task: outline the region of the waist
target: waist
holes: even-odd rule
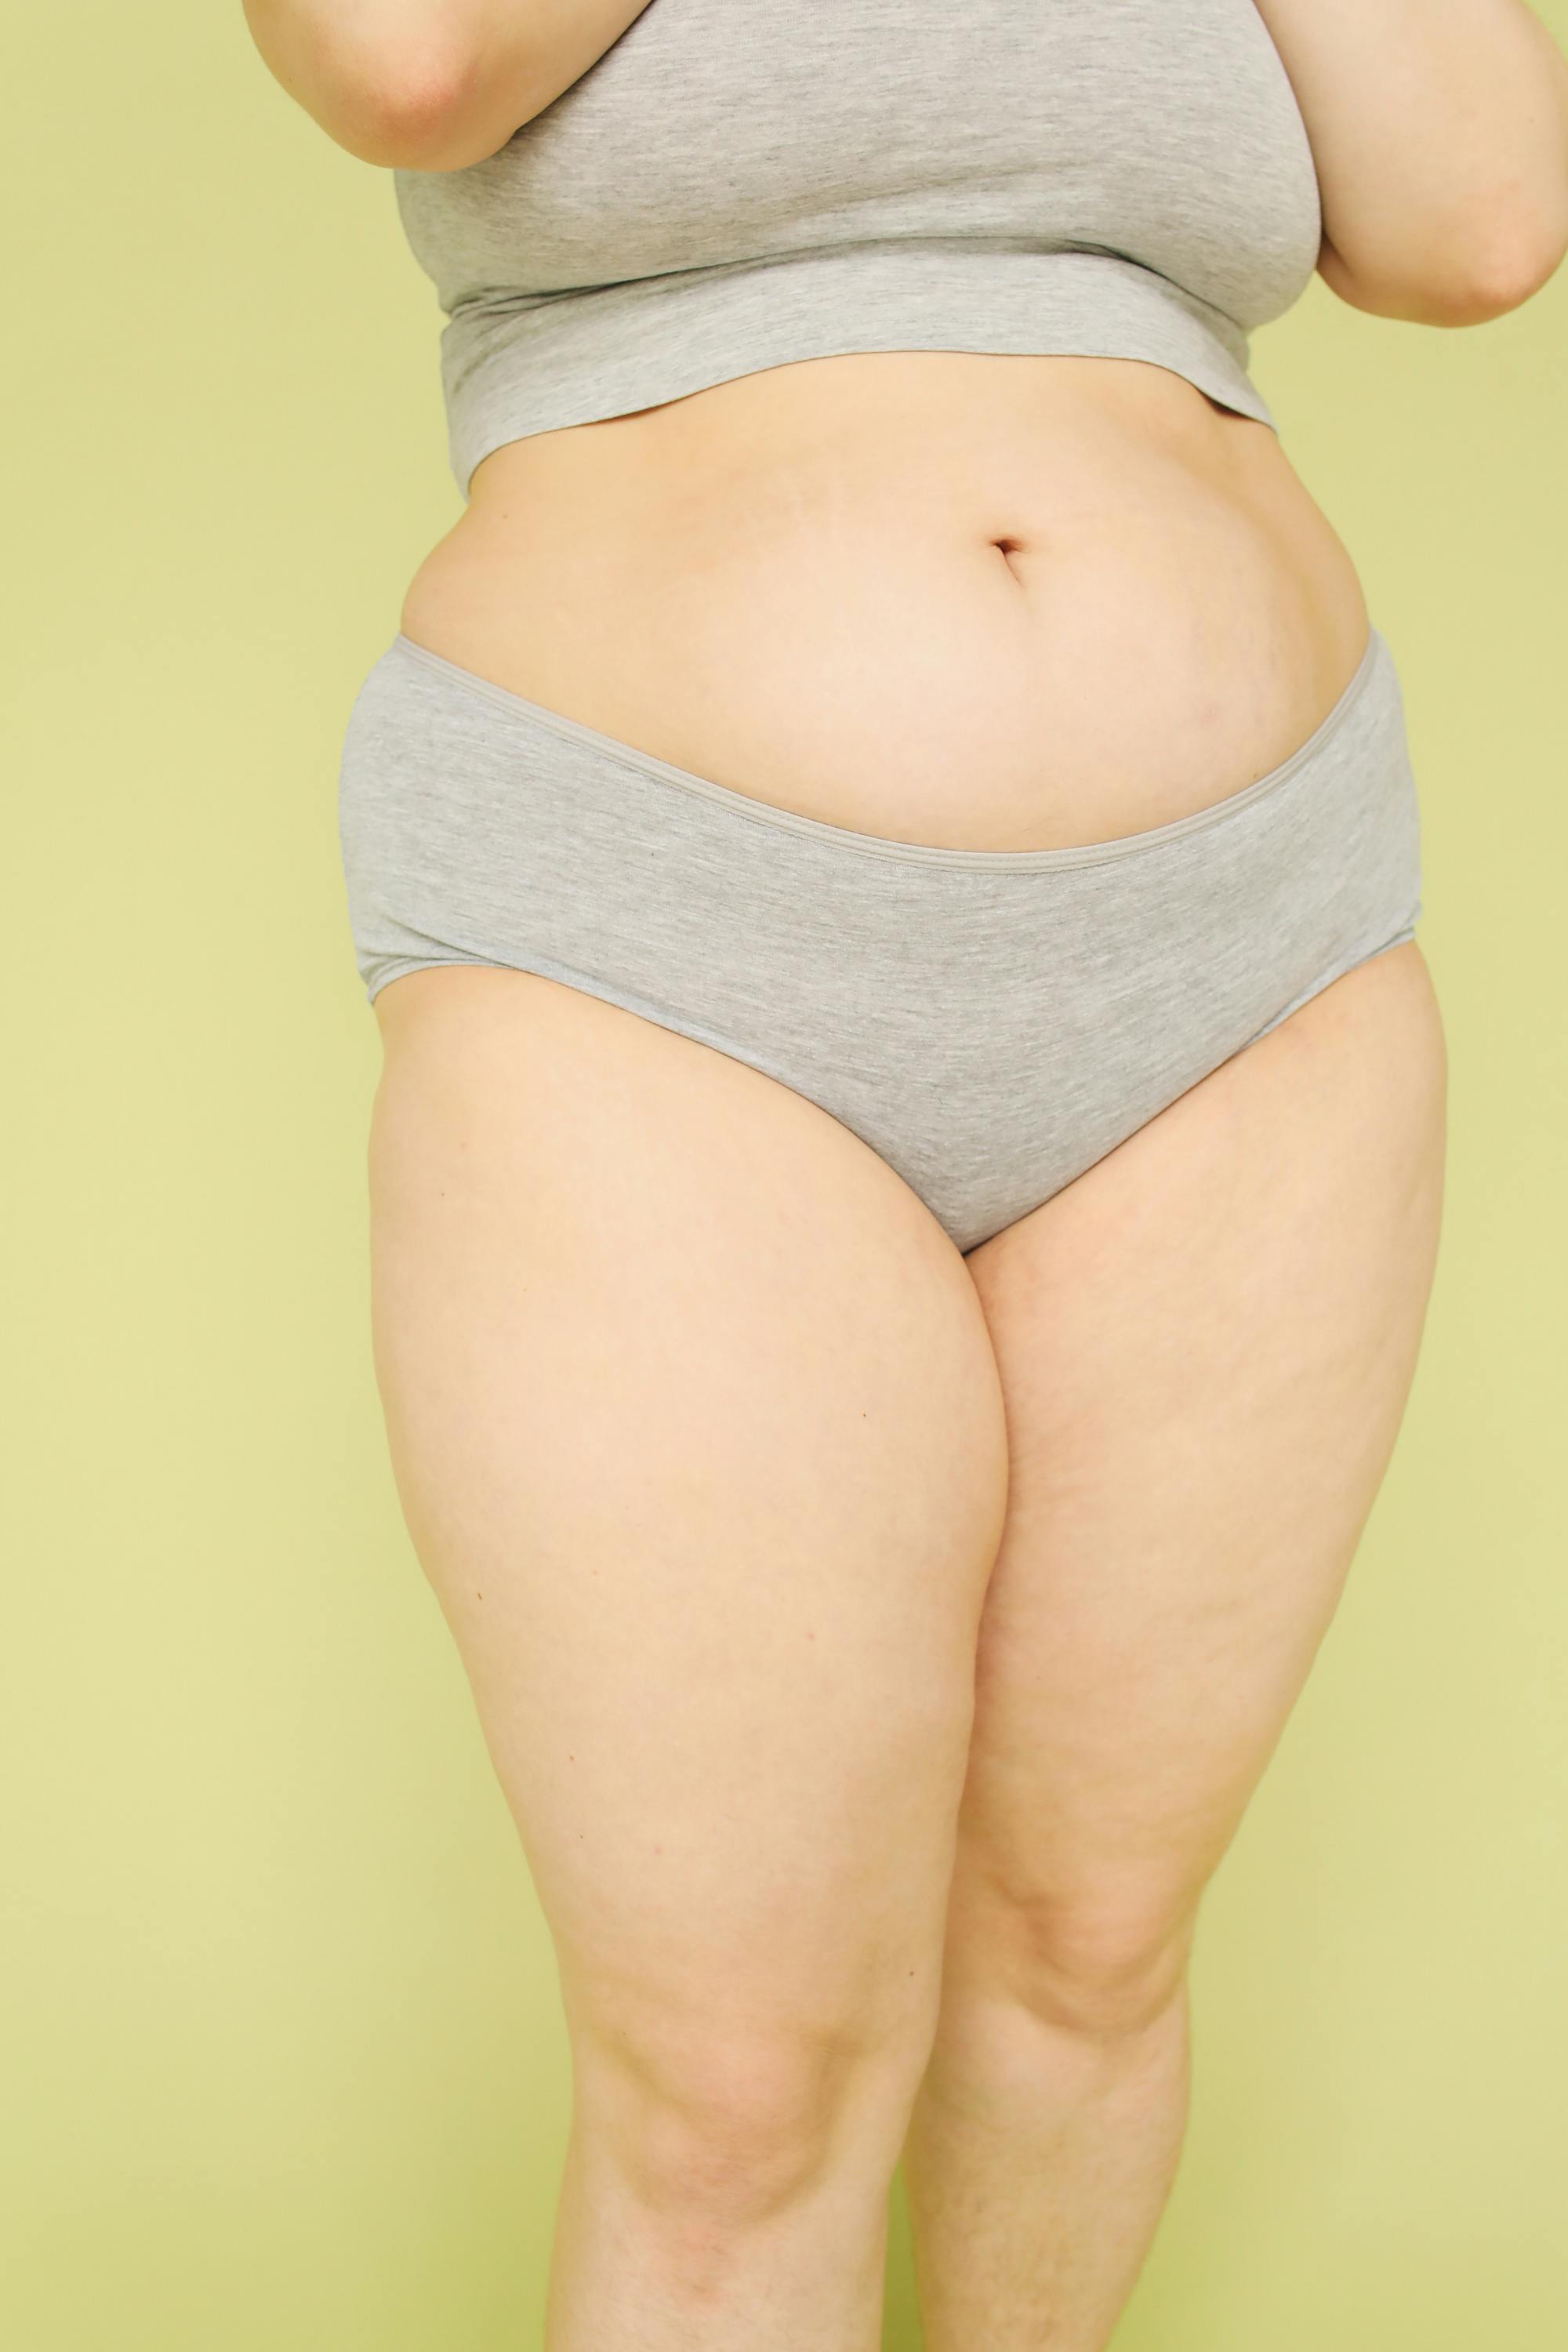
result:
[[[1268,772],[1310,734],[1351,679],[1367,642],[1369,618],[1350,556],[1262,421],[1225,409],[1166,367],[1129,359],[877,351],[771,367],[624,416],[531,436],[497,447],[473,474],[469,509],[415,574],[402,610],[403,633],[462,667],[692,772],[829,824],[935,845],[1004,850],[1079,846],[1189,815]]]
[[[1235,318],[1153,269],[1105,248],[1043,248],[1035,236],[902,236],[633,277],[606,285],[533,294],[484,284],[447,288],[449,314],[441,340],[441,372],[452,471],[463,488],[487,454],[510,440],[593,420],[610,420],[758,372],[820,357],[867,353],[1096,354],[1142,360],[1175,372],[1227,406],[1271,424],[1271,415],[1247,373],[1248,341]],[[1277,315],[1282,289],[1253,285],[1232,291],[1249,316]]]

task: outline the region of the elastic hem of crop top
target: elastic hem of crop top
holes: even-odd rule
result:
[[[789,255],[544,295],[479,294],[453,307],[440,343],[451,470],[464,496],[479,460],[505,443],[568,425],[619,416],[788,362],[856,352],[908,350],[1136,358],[1172,370],[1224,406],[1279,429],[1247,373],[1248,341],[1233,320],[1143,265],[1096,247],[1045,248],[1018,240],[902,239]]]

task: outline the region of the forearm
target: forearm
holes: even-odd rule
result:
[[[641,13],[649,0],[241,0],[257,47],[281,87],[338,142],[363,161],[443,171],[458,168],[495,152],[515,131],[578,79]]]
[[[1327,282],[1358,307],[1396,317],[1459,325],[1514,306],[1548,278],[1568,247],[1568,63],[1549,29],[1521,0],[1256,0],[1290,78],[1310,140],[1322,194],[1324,244],[1319,265]]]

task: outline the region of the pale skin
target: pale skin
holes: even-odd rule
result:
[[[1194,1906],[1273,1746],[1328,1620],[1390,1450],[1411,1376],[1438,1234],[1444,1049],[1425,961],[1412,944],[1363,965],[1173,1106],[1063,1193],[963,1259],[902,1181],[826,1113],[717,1052],[541,978],[486,969],[409,974],[376,999],[387,1050],[371,1139],[377,1364],[408,1524],[461,1652],[560,1954],[578,2099],[552,2276],[551,2352],[865,2352],[878,2341],[887,2189],[903,2137],[930,2352],[1103,2345],[1163,2205],[1185,2112],[1183,1965]]]
[[[375,998],[384,1055],[369,1147],[376,1370],[409,1531],[456,1639],[558,1951],[576,2093],[546,2317],[548,2352],[871,2352],[879,2339],[887,2186],[904,2155],[928,2352],[1104,2352],[1164,2207],[1186,2116],[1186,1966],[1197,1909],[1309,1673],[1394,1443],[1416,1356],[1441,1225],[1445,1081],[1442,1028],[1421,951],[1406,943],[1362,964],[1181,1097],[1066,1190],[963,1257],[902,1179],[826,1112],[727,1055],[544,978],[473,965],[413,971]],[[1246,781],[1310,731],[1359,657],[1367,619],[1350,562],[1267,430],[1138,363],[889,355],[777,370],[628,419],[502,448],[479,471],[469,512],[411,589],[404,625],[452,657],[694,768],[837,823],[962,845],[1043,845],[1151,824]],[[1512,0],[1260,0],[1302,107],[1324,191],[1323,275],[1343,299],[1390,316],[1465,325],[1527,299],[1568,245],[1568,70],[1534,16]],[[623,0],[522,13],[488,1],[346,15],[310,0],[249,0],[273,70],[354,153],[444,170],[488,154],[640,13]],[[685,573],[657,572],[696,450],[738,501]],[[932,616],[931,646],[964,633],[962,676],[879,661]],[[1202,556],[1215,641],[1181,639],[1174,582]],[[1148,648],[1137,676],[1112,662],[1097,601]],[[998,403],[986,474],[970,440],[978,397]],[[1067,751],[1047,774],[1021,753],[1042,731]],[[977,757],[967,690],[995,725]],[[696,691],[699,646],[727,692]]]

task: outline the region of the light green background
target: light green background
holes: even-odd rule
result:
[[[569,2082],[550,1949],[454,1651],[398,1519],[369,1363],[363,1146],[378,1046],[354,971],[336,859],[335,762],[352,695],[395,628],[405,579],[458,511],[439,415],[434,296],[402,244],[388,176],[342,153],[278,90],[251,48],[238,5],[34,5],[6,37],[3,636],[8,711],[3,870],[5,1364],[5,2026],[0,2333],[14,2352],[534,2352]],[[1564,700],[1568,271],[1519,314],[1455,334],[1355,315],[1321,287],[1256,343],[1257,373],[1300,470],[1351,548],[1402,670],[1425,811],[1428,953],[1451,1034],[1454,1127],[1450,1211],[1423,1367],[1395,1464],[1315,1678],[1208,1904],[1196,1968],[1196,2109],[1184,2173],[1118,2352],[1561,2352],[1568,2338],[1565,2262],[1565,1382]],[[919,2344],[897,2198],[888,2344]]]

